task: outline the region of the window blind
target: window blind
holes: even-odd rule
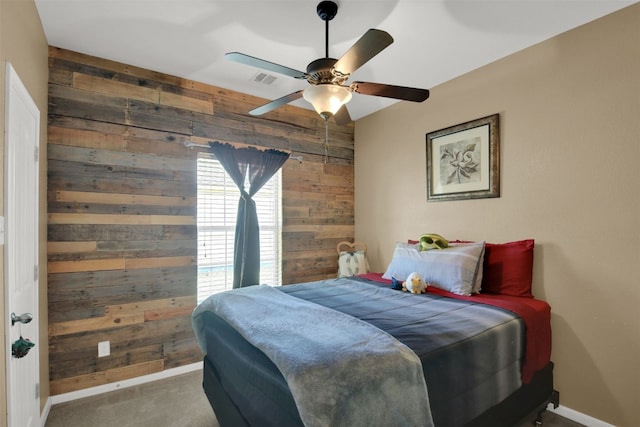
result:
[[[200,153],[197,160],[197,217],[198,239],[198,304],[212,294],[232,288],[233,277],[234,240],[237,210],[240,193],[237,187],[219,162],[209,153]],[[260,284],[281,285],[281,213],[282,209],[281,198],[281,171],[279,171],[254,195],[260,230]]]

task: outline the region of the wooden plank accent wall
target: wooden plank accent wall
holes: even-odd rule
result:
[[[199,361],[202,357],[191,328],[190,315],[196,301],[197,245],[195,160],[199,149],[187,148],[186,143],[205,144],[212,140],[285,150],[304,157],[302,162],[290,158],[283,168],[283,280],[285,284],[335,277],[337,266],[336,243],[354,238],[353,126],[341,127],[330,124],[329,162],[324,163],[324,123],[313,111],[287,106],[262,117],[249,117],[246,112],[267,100],[127,65],[53,47],[49,48],[48,203],[48,282],[51,395],[55,395],[138,376]],[[97,342],[109,340],[112,355],[98,359]]]

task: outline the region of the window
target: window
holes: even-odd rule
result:
[[[234,237],[238,203],[240,195],[238,188],[219,162],[211,154],[200,153],[197,162],[197,216],[198,238],[198,304],[210,295],[232,288],[233,279]],[[278,171],[260,190],[254,197],[260,229],[260,247],[261,253],[260,284],[281,285],[281,171]]]

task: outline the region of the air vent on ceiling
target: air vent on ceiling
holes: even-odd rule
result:
[[[259,71],[251,77],[251,81],[267,85],[271,85],[277,78],[278,77],[265,73],[267,72]]]

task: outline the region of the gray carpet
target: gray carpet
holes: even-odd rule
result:
[[[198,371],[157,381],[52,406],[45,427],[141,427],[145,426],[162,427],[218,427],[218,423],[201,386],[202,373]]]
[[[51,409],[45,427],[177,427],[219,427],[218,423],[202,389],[201,382],[202,373],[198,371],[170,378],[73,401],[54,405]],[[543,417],[544,427],[579,427],[582,425],[546,411]],[[517,427],[531,427],[536,416],[532,415],[521,422]]]

